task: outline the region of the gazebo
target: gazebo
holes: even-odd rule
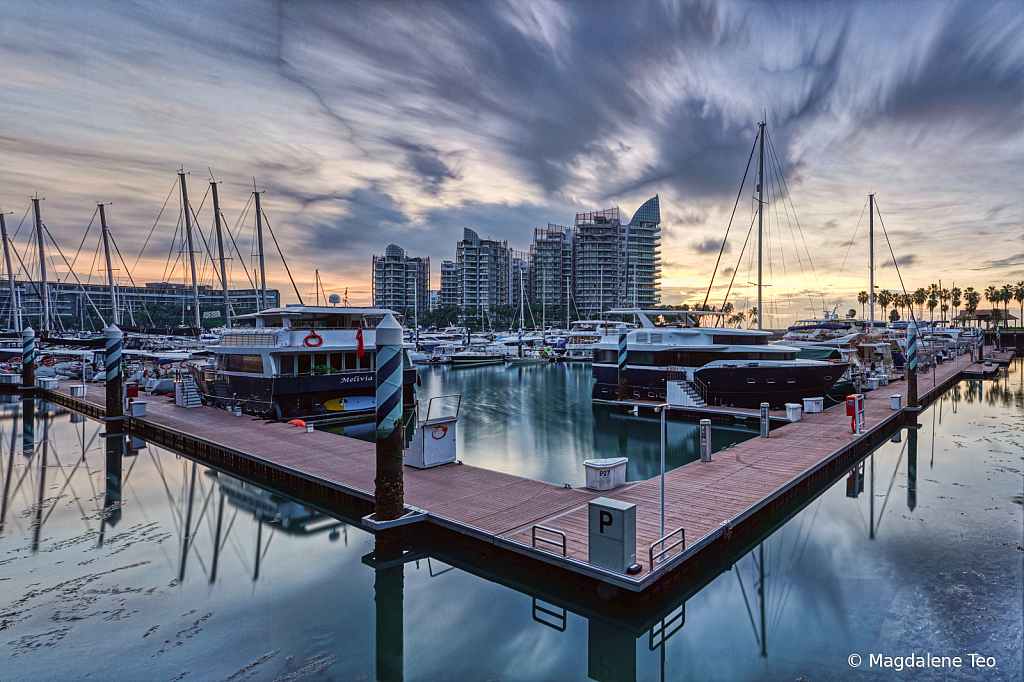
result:
[[[982,322],[986,322],[986,328],[990,327],[993,315],[993,310],[998,311],[1002,326],[1015,326],[1008,324],[1012,321],[1019,319],[1011,313],[1004,314],[1003,309],[990,309],[982,310],[980,309],[971,314],[964,312],[959,315],[957,319],[962,322],[973,321],[976,326],[980,327]]]

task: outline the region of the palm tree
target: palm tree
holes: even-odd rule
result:
[[[750,316],[751,324],[758,324],[759,314],[757,306],[751,308],[748,314]]]
[[[1014,299],[1020,304],[1021,310],[1021,316],[1018,322],[1018,327],[1024,326],[1024,279],[1023,281],[1018,282],[1014,288]]]
[[[860,291],[857,295],[857,300],[862,306],[862,318],[864,315],[864,306],[869,302],[870,298],[868,292],[864,291]]]
[[[930,323],[933,324],[934,322],[934,310],[938,305],[938,300],[934,296],[930,296],[927,300],[927,306],[930,312]]]
[[[889,315],[889,319],[891,322],[895,322],[899,320],[900,316],[899,312],[895,306]]]
[[[973,289],[973,287],[967,287],[964,292],[965,300],[965,311],[968,315],[973,317],[976,311],[981,298],[981,294]]]
[[[951,292],[951,301],[954,311],[954,317],[959,317],[959,307],[961,304],[961,298],[962,290],[954,286]]]
[[[1014,287],[1010,284],[1005,284],[1000,291],[1000,298],[1004,305],[1004,320],[1008,322],[1009,321],[1008,308],[1008,303],[1014,298]]]
[[[997,289],[993,286],[990,286],[985,289],[984,294],[985,299],[989,301],[991,305],[992,304],[996,304],[1000,301],[1001,295],[1001,291]]]
[[[917,304],[919,309],[919,317],[923,315],[923,306],[929,296],[925,288],[919,288],[913,292],[912,297],[913,303]]]
[[[847,317],[851,319],[856,316],[856,310],[852,308],[848,310],[848,313]]]
[[[888,305],[892,302],[893,294],[887,290],[882,289],[876,296],[877,301],[883,309],[883,320],[886,316]]]

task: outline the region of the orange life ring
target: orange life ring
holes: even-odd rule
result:
[[[322,345],[323,341],[322,337],[315,332],[316,331],[311,330],[309,334],[304,338],[304,344],[308,347],[318,347]]]
[[[55,358],[51,357],[46,357],[42,362],[42,364],[49,367],[57,364],[57,360]]]
[[[442,425],[438,425],[433,427],[431,435],[433,439],[439,440],[444,438],[447,431],[447,427]]]
[[[188,362],[186,361],[183,361],[179,362],[179,367],[182,368],[187,368],[188,366]]]
[[[149,371],[148,370],[144,370],[143,374],[143,378],[148,378],[149,375]]]

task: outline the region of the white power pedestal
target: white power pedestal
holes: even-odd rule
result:
[[[613,499],[601,497],[589,502],[589,543],[589,563],[606,569],[625,574],[631,565],[636,564],[636,505]]]

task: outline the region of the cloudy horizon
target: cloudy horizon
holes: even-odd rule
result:
[[[898,290],[894,258],[909,289],[937,282],[977,288],[1024,280],[1024,173],[1024,16],[1016,3],[909,3],[601,2],[415,3],[237,2],[8,4],[0,16],[1,83],[0,205],[14,234],[34,192],[43,197],[44,221],[68,258],[80,250],[79,277],[95,277],[96,226],[82,242],[97,201],[108,203],[108,221],[135,281],[183,281],[175,188],[179,166],[189,173],[189,195],[205,235],[213,220],[207,191],[210,169],[220,183],[221,207],[234,228],[257,182],[267,216],[304,296],[318,270],[328,293],[348,293],[353,304],[369,304],[371,258],[394,242],[413,255],[430,256],[433,287],[465,226],[527,252],[535,227],[572,224],[575,213],[619,206],[625,218],[656,193],[662,206],[663,303],[703,301],[760,121],[765,118],[782,178],[766,174],[767,189],[766,276],[780,322],[821,312],[822,306],[859,309],[855,292],[867,289],[867,194],[875,193],[892,252],[876,222],[876,285]],[[718,303],[734,274],[733,298],[739,306],[757,297],[750,280],[752,246],[742,249],[755,206],[748,176],[710,299]],[[296,296],[271,242],[267,243],[269,284],[291,302]],[[250,269],[252,210],[234,232]],[[14,243],[30,264],[24,225]],[[239,263],[232,262],[232,285],[247,286]],[[48,267],[67,270],[55,252]],[[205,264],[202,277],[213,284],[213,268]]]

